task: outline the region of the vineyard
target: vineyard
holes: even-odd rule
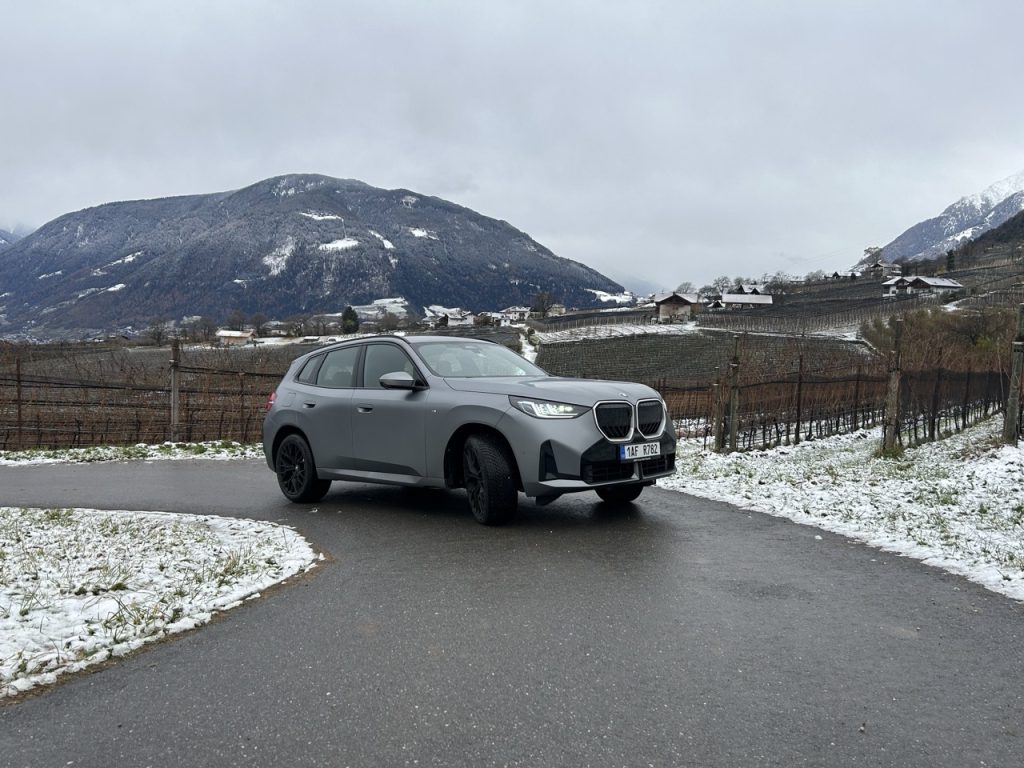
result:
[[[643,381],[661,392],[679,429],[690,436],[701,436],[716,450],[760,449],[883,424],[887,419],[902,445],[934,440],[1007,408],[1013,380],[1008,365],[928,365],[923,357],[902,368],[863,342],[705,331],[681,336],[640,336],[542,345],[537,363],[556,375]],[[0,345],[0,451],[150,443],[231,440],[247,443],[259,441],[266,400],[293,359],[311,347],[290,345],[221,349],[187,347],[181,350],[105,345]]]
[[[178,364],[177,427],[172,424],[171,349],[54,345],[0,346],[0,450],[74,447],[181,441],[232,440],[251,443],[259,439],[267,398],[292,360],[309,348],[300,346],[226,350],[200,349],[184,351]]]

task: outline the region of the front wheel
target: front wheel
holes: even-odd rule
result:
[[[604,502],[612,504],[623,504],[631,502],[637,499],[641,494],[644,488],[642,484],[637,483],[625,485],[609,486],[596,489],[596,493]]]
[[[485,525],[500,525],[509,521],[515,513],[518,500],[518,493],[513,468],[513,460],[508,450],[501,442],[487,435],[473,435],[467,439],[463,452],[463,474],[471,511],[478,522]]]
[[[325,496],[331,486],[331,481],[319,479],[316,472],[311,450],[305,439],[293,433],[284,438],[277,450],[275,464],[278,483],[283,495],[292,502],[303,503],[317,502]]]

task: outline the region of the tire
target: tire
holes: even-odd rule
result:
[[[474,435],[467,438],[463,451],[463,474],[471,511],[478,522],[485,525],[500,525],[508,522],[517,511],[518,493],[514,471],[514,462],[506,446],[498,440],[487,435]]]
[[[633,484],[610,486],[595,489],[598,496],[606,503],[619,505],[628,503],[637,499],[641,494],[645,486],[639,483],[633,483]]]
[[[301,503],[317,502],[325,496],[331,486],[331,481],[318,479],[311,450],[305,439],[297,434],[292,434],[284,438],[277,450],[275,457],[275,468],[280,489],[284,496],[292,502]]]

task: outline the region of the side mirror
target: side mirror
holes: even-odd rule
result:
[[[404,371],[397,371],[384,374],[380,377],[379,382],[384,389],[399,390],[414,390],[419,388],[416,379],[410,374]]]

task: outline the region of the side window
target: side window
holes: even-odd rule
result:
[[[407,355],[398,347],[392,344],[373,344],[367,346],[364,367],[363,386],[367,388],[380,388],[379,379],[383,374],[399,371],[404,371],[417,378],[418,373],[414,365]]]
[[[305,384],[312,384],[315,382],[317,373],[324,359],[324,355],[317,355],[309,359],[302,368],[296,377],[296,381]]]
[[[323,364],[319,370],[316,381],[318,386],[334,388],[350,388],[354,386],[354,375],[360,349],[360,346],[351,346],[331,351],[325,356]]]

